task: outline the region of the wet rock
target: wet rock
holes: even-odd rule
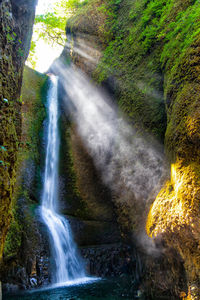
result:
[[[6,292],[13,293],[18,291],[19,290],[19,286],[14,284],[10,284],[8,283],[3,285],[3,290]]]
[[[117,243],[121,241],[120,233],[117,224],[114,222],[110,222],[91,220],[85,220],[77,218],[66,216],[66,217],[70,224],[76,243],[81,246],[106,244]],[[91,255],[93,250],[91,248]]]
[[[81,247],[81,253],[86,263],[86,268],[89,273],[96,276],[104,277],[108,277],[126,275],[132,275],[135,279],[141,275],[141,270],[138,270],[139,258],[135,249],[133,249],[126,245],[120,244],[110,244],[106,245],[103,245],[87,247]]]
[[[50,265],[49,257],[47,255],[43,255],[43,256],[37,258],[36,266],[37,274],[36,272],[38,281],[37,283],[39,286],[49,284],[51,280],[50,276],[51,272]]]

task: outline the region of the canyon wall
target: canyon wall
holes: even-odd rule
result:
[[[46,110],[45,106],[48,86],[48,77],[25,66],[23,74],[23,81],[21,93],[21,135],[20,135],[16,166],[16,180],[13,194],[11,211],[12,217],[4,245],[2,270],[2,276],[3,290],[10,291],[14,291],[20,289],[25,289],[42,283],[49,280],[48,263],[49,249],[47,237],[44,227],[40,221],[38,210],[40,203],[40,196],[42,185],[42,177],[45,158],[44,143],[44,121],[46,117]]]
[[[134,232],[146,227],[146,232],[159,247],[169,261],[177,255],[184,265],[187,283],[187,290],[181,291],[181,286],[178,282],[176,292],[178,296],[190,299],[199,299],[199,272],[200,268],[199,251],[200,236],[199,227],[200,159],[200,131],[199,70],[199,41],[200,37],[198,19],[200,15],[198,1],[179,1],[167,0],[154,1],[102,0],[91,0],[77,11],[76,15],[69,20],[66,28],[69,44],[65,51],[66,58],[69,54],[76,65],[98,82],[107,86],[114,95],[119,107],[121,108],[138,132],[153,135],[160,143],[164,143],[166,160],[166,170],[171,167],[171,171],[166,172],[163,186],[157,197],[148,201],[142,209],[136,212],[144,222],[137,222]],[[123,213],[130,221],[136,217],[129,207],[125,205]],[[118,211],[119,220],[122,212]],[[168,287],[159,287],[164,290]],[[133,199],[132,205],[136,207]],[[124,224],[123,215],[121,220]]]
[[[24,65],[26,59],[29,51],[34,19],[36,0],[31,0],[27,1],[23,0],[18,1],[4,0],[0,2],[0,43],[1,47],[0,52],[0,110],[1,108],[0,125],[1,129],[0,134],[0,193],[1,197],[0,214],[0,261],[2,258],[4,244],[11,217],[11,210],[14,184],[16,179],[16,168],[17,154],[21,133],[21,104],[20,93],[22,82],[22,77]]]

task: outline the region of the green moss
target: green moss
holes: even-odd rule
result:
[[[23,104],[22,111],[24,119],[23,120],[24,132],[22,133],[22,137],[21,144],[24,148],[23,154],[25,154],[27,149],[27,154],[39,164],[39,155],[40,157],[39,149],[40,139],[42,132],[42,123],[46,116],[46,112],[44,104],[48,85],[47,80],[47,76],[34,71],[26,67],[24,71],[24,76],[22,90],[22,102]]]
[[[116,97],[119,105],[136,127],[143,131],[150,131],[159,139],[163,141],[166,124],[166,118],[163,93],[163,78],[161,70],[160,57],[160,48],[149,54],[144,61],[143,57],[146,53],[142,44],[140,34],[144,29],[145,20],[141,20],[141,15],[145,8],[145,1],[130,1],[126,0],[120,1],[93,1],[88,2],[84,9],[79,11],[75,17],[68,21],[68,26],[72,31],[84,32],[88,32],[93,35],[97,35],[103,50],[103,56],[93,75],[94,79],[100,83],[110,78],[114,78],[117,84]],[[86,14],[90,16],[93,27],[91,30],[86,29],[87,22],[85,18]],[[147,17],[150,16],[150,12],[147,12]]]
[[[41,171],[40,156],[40,147],[43,129],[42,125],[46,115],[45,105],[47,88],[48,83],[47,80],[47,76],[34,71],[27,67],[25,67],[24,74],[21,99],[22,111],[22,133],[17,156],[17,181],[15,185],[14,198],[10,210],[10,214],[12,214],[12,221],[5,241],[4,254],[6,257],[14,255],[18,255],[19,259],[19,251],[23,251],[22,246],[22,241],[27,240],[31,240],[29,236],[34,237],[34,218],[35,214],[34,211],[39,199],[38,197],[41,180],[40,175]],[[32,190],[26,188],[24,174],[24,172],[27,167],[27,163],[32,161],[35,167],[35,173],[31,176],[34,176]]]
[[[22,232],[22,228],[21,227],[17,221],[17,217],[15,214],[15,216],[13,215],[14,220],[11,223],[8,234],[7,233],[6,241],[4,249],[4,254],[6,257],[10,256],[17,255],[17,251],[18,251],[21,245]]]
[[[198,21],[200,16],[200,6],[198,0],[186,0],[182,1],[168,0],[160,0],[154,1],[140,0],[132,1],[128,0],[118,1],[98,1],[91,0],[84,8],[80,9],[75,17],[68,21],[68,25],[72,31],[88,32],[88,25],[84,18],[86,14],[93,20],[99,20],[88,33],[98,35],[103,46],[103,56],[93,77],[99,82],[105,81],[110,77],[114,77],[119,85],[117,97],[120,106],[126,113],[132,121],[137,123],[143,129],[151,131],[154,135],[163,141],[166,124],[166,118],[164,105],[163,76],[163,70],[168,73],[168,77],[167,81],[172,81],[184,57],[188,52],[191,46],[199,36],[200,32],[200,26]]]

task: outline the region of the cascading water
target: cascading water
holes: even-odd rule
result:
[[[54,279],[55,283],[65,283],[69,281],[85,278],[84,266],[82,261],[77,252],[72,236],[68,222],[65,217],[62,216],[57,213],[58,193],[57,189],[58,183],[58,163],[59,143],[58,120],[58,97],[57,95],[58,79],[55,75],[50,76],[51,83],[48,95],[48,123],[47,144],[46,151],[45,172],[42,199],[41,212],[41,216],[48,229],[50,237],[53,256],[55,263]]]

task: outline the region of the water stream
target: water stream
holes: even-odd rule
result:
[[[76,280],[81,278],[85,278],[84,264],[83,263],[77,252],[76,246],[73,240],[69,224],[66,218],[58,213],[58,172],[59,150],[58,112],[58,95],[57,91],[58,87],[58,78],[52,74],[50,77],[51,82],[48,94],[47,104],[48,108],[48,127],[46,153],[45,171],[43,191],[42,195],[41,216],[46,226],[47,226],[50,238],[53,257],[55,264],[55,268],[53,282],[59,284],[69,281]]]

